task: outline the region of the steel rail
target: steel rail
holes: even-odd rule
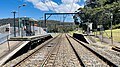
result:
[[[49,43],[54,40],[61,35],[57,35],[57,36],[49,40],[47,43],[40,45],[40,47],[33,52],[23,59],[13,66],[14,67],[18,66],[28,58],[34,54],[45,46]]]

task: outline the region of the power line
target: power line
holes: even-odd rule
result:
[[[71,12],[74,1],[74,0],[73,1],[71,5],[70,12]]]
[[[54,11],[55,13],[56,11],[52,4],[50,0],[49,1]],[[56,16],[55,19],[57,20]],[[58,18],[58,15],[57,16]]]
[[[67,8],[69,9],[69,12],[71,12],[74,1],[74,0],[73,1],[71,5],[71,8]],[[64,22],[67,17],[67,14],[64,19]]]
[[[50,0],[49,1],[49,3],[53,9],[54,12],[56,12],[55,7],[54,9],[53,5]],[[71,8],[68,7],[67,9],[71,12],[74,1],[74,0],[73,1],[71,5]],[[48,8],[50,10],[49,6],[46,4],[46,0],[45,3],[45,4]],[[64,22],[67,17],[67,14],[64,19]],[[57,19],[56,16],[55,18]],[[67,7],[67,6],[66,5],[66,7]],[[60,11],[59,10],[59,12],[60,12]],[[58,15],[57,14],[57,16],[58,16]]]
[[[49,1],[54,11],[56,12],[55,9],[52,4],[50,0]]]
[[[46,3],[46,0],[44,4],[48,7],[47,8],[49,9],[50,11],[50,9]]]

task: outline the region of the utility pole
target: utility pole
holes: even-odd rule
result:
[[[19,5],[18,8],[18,35],[21,36],[21,28],[20,25],[21,27],[20,18],[20,9],[22,6],[26,6],[26,4],[21,4],[23,5]]]
[[[105,14],[109,14],[111,19],[111,38],[110,36],[111,40],[111,44],[113,45],[113,38],[112,27],[113,15],[113,14],[110,10],[109,13],[105,13]]]
[[[14,11],[12,12],[14,15],[14,37],[16,37],[16,33],[15,22],[15,14],[18,12]]]
[[[111,19],[111,43],[113,46],[113,37],[112,34],[113,36],[112,31],[112,27],[113,15],[114,14],[110,13]]]

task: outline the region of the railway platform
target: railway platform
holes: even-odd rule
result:
[[[10,41],[8,46],[8,41],[0,45],[0,65],[4,64],[7,60],[11,58],[14,54],[27,44],[29,41]]]
[[[10,66],[13,67],[19,67],[23,66],[26,67],[116,67],[120,65],[120,61],[119,56],[116,56],[119,54],[120,56],[119,52],[118,54],[115,55],[115,51],[114,54],[109,54],[109,51],[107,51],[100,47],[99,48],[90,44],[85,43],[73,37],[66,33],[65,34],[61,34],[43,43],[31,51],[28,52],[23,55],[20,56],[14,59],[3,66],[4,67]],[[111,50],[110,52],[112,52]]]
[[[30,50],[27,52],[19,56],[18,56],[12,60],[11,60],[1,66],[6,67],[119,67],[120,65],[120,53],[112,50],[109,50],[104,47],[98,46],[100,45],[89,44],[79,40],[73,37],[66,33],[62,33],[42,43],[38,43],[38,41],[33,44],[31,45],[37,45],[34,49]],[[27,48],[21,50],[27,50],[28,47],[27,45]],[[34,43],[33,41],[34,39],[33,37],[32,43]],[[24,45],[24,44],[25,43],[21,44]],[[16,51],[11,52],[12,53]],[[29,44],[31,44],[30,42]],[[35,40],[36,42],[36,39]]]
[[[10,58],[17,54],[20,50],[24,50],[24,47],[28,47],[28,48],[33,46],[30,45],[33,45],[35,43],[42,42],[48,39],[52,38],[52,36],[50,35],[39,35],[35,36],[23,37],[14,37],[7,40],[7,41],[0,45],[0,66],[4,64],[9,60],[12,59]]]

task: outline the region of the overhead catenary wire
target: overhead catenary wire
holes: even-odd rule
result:
[[[74,0],[73,1],[71,5],[70,11],[69,12],[73,11],[72,10],[72,8],[74,1]]]
[[[56,11],[52,4],[50,0],[49,0],[50,4],[52,7],[54,11],[55,13]],[[57,19],[56,16],[55,19]]]
[[[74,0],[73,1],[71,5],[71,8],[68,8],[70,13],[72,11],[72,7],[74,2]],[[64,17],[64,22],[67,17],[67,14],[65,18]]]
[[[50,4],[54,12],[56,12],[55,6],[54,8],[52,3],[51,2],[53,1],[49,0],[46,0],[48,1],[41,0],[44,1],[46,6],[47,6],[50,11],[51,9],[48,5],[49,3]],[[68,6],[67,8],[70,13],[72,11],[72,7],[74,2],[74,0],[73,1],[71,4],[71,5],[70,9]],[[64,17],[64,22],[67,17],[67,14],[65,18]],[[56,16],[55,19],[57,19]],[[60,12],[59,10],[58,12]],[[58,18],[58,15],[57,16]],[[48,3],[48,4],[47,4],[47,3]]]
[[[50,0],[49,1],[54,11],[56,12],[55,8],[53,6]]]
[[[49,6],[46,4],[48,1],[41,0],[43,1],[41,2],[45,2],[44,3],[47,7],[50,11],[51,10]],[[55,9],[52,4],[50,0],[49,0],[49,4],[50,3],[54,11],[55,11]],[[47,19],[47,21],[49,17],[53,15],[50,15]],[[56,18],[56,17],[55,16],[55,18]]]

